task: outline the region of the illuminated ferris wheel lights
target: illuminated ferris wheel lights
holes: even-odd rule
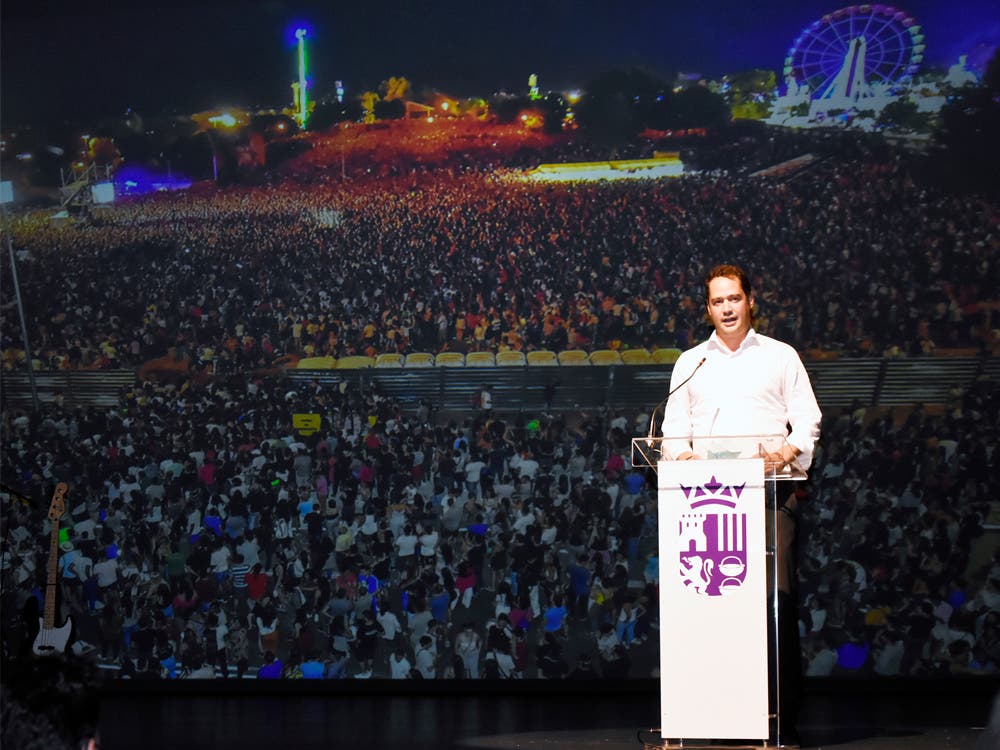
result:
[[[805,87],[812,95],[822,98],[845,98],[845,102],[871,96],[875,86],[884,89],[895,85],[915,72],[924,52],[924,37],[915,19],[894,6],[866,4],[840,8],[823,16],[806,27],[794,41],[784,61],[785,79],[794,79],[796,87]]]

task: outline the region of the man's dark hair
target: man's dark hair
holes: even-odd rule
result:
[[[752,295],[751,283],[748,276],[744,270],[737,266],[729,264],[721,264],[713,267],[709,272],[705,279],[705,297],[707,303],[709,295],[709,285],[712,280],[719,277],[734,278],[738,280],[745,296],[749,299]]]

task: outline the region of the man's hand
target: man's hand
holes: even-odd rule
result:
[[[780,473],[788,463],[780,452],[776,452],[772,453],[765,451],[761,447],[760,454],[764,459],[765,474]]]
[[[691,451],[685,451],[677,456],[675,460],[679,461],[692,460],[701,460],[702,457],[696,454]]]
[[[774,473],[779,473],[794,460],[800,451],[793,446],[787,444],[779,451],[773,452],[769,452],[764,449],[763,445],[759,445],[759,455],[764,458],[765,470],[765,474]]]

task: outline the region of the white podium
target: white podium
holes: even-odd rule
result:
[[[762,454],[781,454],[785,435],[754,436],[695,438],[689,440],[633,439],[633,465],[657,468],[659,528],[659,565],[661,734],[665,747],[711,747],[711,740],[725,740],[731,749],[733,740],[755,741],[754,747],[768,747],[768,738],[780,735],[780,717],[776,706],[769,706],[769,678],[775,681],[775,696],[781,693],[777,674],[768,675],[768,617],[777,618],[775,538],[778,488],[782,481],[806,478],[800,465],[766,466]],[[670,453],[693,448],[704,460],[673,461]]]

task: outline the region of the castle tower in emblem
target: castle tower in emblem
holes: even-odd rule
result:
[[[704,531],[705,513],[690,513],[681,516],[679,533],[681,549],[691,552],[705,552],[708,548],[707,538]]]

